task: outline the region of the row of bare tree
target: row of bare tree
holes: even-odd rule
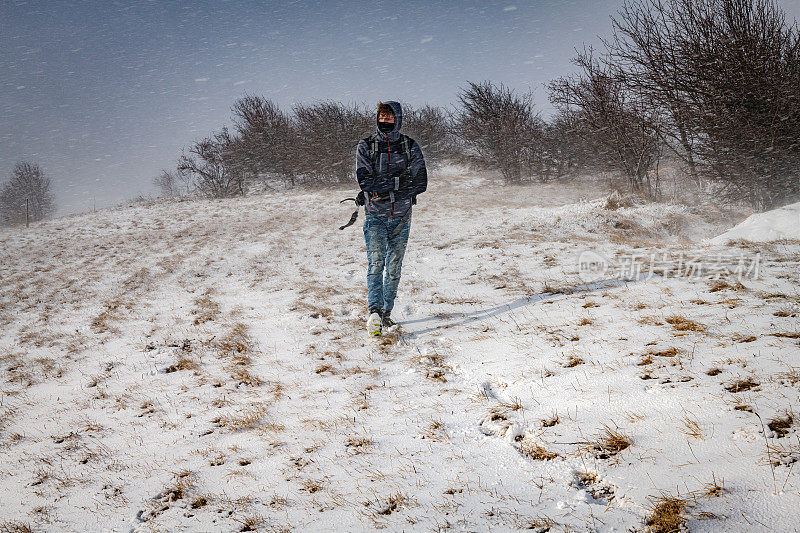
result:
[[[282,184],[354,183],[355,148],[359,139],[369,136],[375,129],[375,111],[366,105],[348,105],[331,101],[310,105],[295,105],[289,114],[273,102],[260,96],[244,96],[232,106],[233,130],[226,128],[190,146],[181,157],[176,170],[164,172],[154,181],[164,195],[177,195],[195,190],[207,196],[222,197],[243,194],[254,184]],[[548,124],[533,110],[532,93],[518,94],[511,89],[488,82],[471,83],[459,92],[459,107],[452,111],[429,105],[418,108],[404,105],[403,132],[415,139],[421,146],[429,168],[435,168],[446,162],[468,162],[479,168],[498,170],[508,182],[517,182],[527,178],[552,179],[588,167],[593,158],[584,140],[575,134],[573,123],[559,116]]]
[[[451,161],[499,171],[507,181],[548,180],[596,170],[610,170],[626,176],[632,190],[657,199],[660,193],[658,166],[665,157],[678,161],[700,188],[711,188],[719,199],[749,202],[755,209],[769,209],[800,197],[800,31],[771,0],[627,0],[613,19],[613,35],[603,40],[602,52],[587,48],[574,59],[579,72],[548,83],[549,98],[558,112],[546,121],[534,110],[532,95],[490,82],[470,82],[458,92],[456,105],[450,111],[439,107],[405,108],[404,132],[418,140],[430,167]],[[175,171],[165,172],[155,180],[165,194],[194,190],[213,197],[242,194],[254,184],[348,183],[354,181],[354,153],[357,142],[375,129],[375,112],[371,107],[330,102],[294,106],[289,113],[261,96],[246,96],[232,105],[233,130],[225,128],[185,150]]]
[[[250,95],[237,100],[232,107],[233,130],[226,128],[188,147],[180,158],[176,170],[164,172],[154,180],[164,195],[175,195],[195,190],[207,196],[222,197],[242,194],[253,185],[266,186],[350,182],[354,180],[355,147],[359,139],[369,136],[375,130],[375,110],[362,105],[349,105],[330,101],[308,105],[295,105],[289,113],[273,102],[260,96]],[[440,108],[426,106],[418,109],[404,108],[404,132],[416,139],[422,147],[429,166],[435,166],[443,160],[449,135],[446,115]]]

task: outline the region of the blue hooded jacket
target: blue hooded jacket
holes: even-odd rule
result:
[[[395,118],[395,127],[390,133],[384,133],[377,129],[378,117],[376,112],[376,132],[372,137],[360,140],[357,148],[356,167],[357,181],[366,198],[365,213],[375,213],[390,218],[403,216],[411,206],[417,195],[425,191],[427,187],[427,172],[422,152],[417,142],[408,137],[410,160],[406,161],[400,131],[402,124],[402,109],[400,103],[393,101],[386,101],[393,111]],[[372,138],[378,138],[378,148],[374,166],[370,155],[370,142]],[[411,180],[402,177],[406,170],[410,171]]]

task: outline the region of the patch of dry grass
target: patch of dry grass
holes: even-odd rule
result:
[[[579,365],[584,364],[584,360],[581,358],[573,355],[569,357],[567,361],[562,364],[563,367],[568,368],[572,368]]]
[[[649,365],[653,363],[653,360],[652,356],[648,354],[640,359],[637,363],[637,366],[645,366]]]
[[[445,429],[444,423],[439,420],[435,420],[426,426],[425,430],[421,434],[422,438],[425,438],[438,441],[441,440],[449,440],[449,436]]]
[[[195,299],[193,303],[194,307],[190,313],[195,316],[193,322],[194,325],[200,325],[215,320],[221,314],[221,309],[218,303],[211,298],[213,290],[210,288],[205,291],[203,295]]]
[[[612,428],[605,425],[603,430],[596,438],[596,439],[585,446],[586,450],[591,452],[599,459],[606,459],[614,456],[632,445],[632,439],[618,428]]]
[[[24,522],[11,522],[8,521],[0,523],[0,533],[33,533],[33,529],[30,523]]]
[[[530,459],[540,461],[549,461],[561,456],[557,453],[546,449],[539,443],[526,438],[520,442],[518,450],[524,456]]]
[[[323,483],[321,480],[317,480],[305,479],[301,484],[301,490],[310,494],[317,493],[323,489]]]
[[[239,532],[245,532],[258,531],[263,525],[267,523],[266,518],[260,515],[249,515],[241,519],[234,517],[232,519],[241,525]]]
[[[767,453],[766,451],[767,460],[771,465],[776,467],[781,466],[790,466],[799,461],[800,461],[800,441],[791,441],[787,440],[776,441],[767,445]]]
[[[687,417],[682,421],[681,431],[688,436],[696,439],[705,440],[703,435],[702,430],[698,422]]]
[[[552,427],[558,424],[560,420],[557,412],[550,417],[546,419],[541,419],[541,423],[542,427]]]
[[[389,515],[398,510],[402,507],[410,504],[412,500],[406,495],[399,491],[389,495],[387,498],[379,502],[377,513],[384,516]]]
[[[786,318],[789,317],[797,317],[797,310],[794,306],[786,305],[777,310],[773,314],[774,316]]]
[[[786,411],[783,416],[775,417],[768,422],[767,427],[771,430],[780,438],[785,437],[789,432],[794,422],[793,413],[789,411]]]
[[[782,338],[796,339],[800,339],[800,331],[796,331],[794,332],[781,332],[771,333],[770,335],[775,337]]]
[[[736,291],[746,290],[746,286],[744,286],[741,282],[737,280],[732,284],[726,280],[719,279],[717,280],[713,280],[709,282],[709,292],[716,292],[724,290],[738,290]]]
[[[170,373],[185,370],[199,370],[199,364],[195,360],[184,354],[179,356],[179,357],[177,362],[165,368],[164,373]]]
[[[695,321],[689,319],[681,315],[674,314],[665,318],[666,322],[672,325],[675,331],[685,332],[689,331],[694,332],[706,332],[706,326]]]
[[[366,452],[374,443],[372,439],[366,436],[349,437],[344,445],[348,448],[351,453],[357,454],[361,454]]]
[[[748,377],[749,378],[734,380],[724,387],[726,391],[733,393],[737,393],[746,391],[759,386],[759,383],[752,378]]]
[[[648,352],[650,355],[658,357],[674,357],[679,354],[679,350],[675,347],[671,347],[663,350],[652,350]]]
[[[651,533],[673,533],[681,531],[687,520],[685,513],[690,506],[687,499],[663,494],[662,495],[650,497],[649,513],[645,522],[648,528]]]

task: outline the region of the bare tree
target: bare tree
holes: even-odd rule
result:
[[[191,193],[191,175],[185,171],[177,170],[169,171],[163,170],[160,174],[153,179],[153,184],[159,189],[161,197],[179,197],[187,195]]]
[[[548,120],[543,129],[538,145],[536,156],[529,163],[535,167],[534,173],[538,174],[543,181],[566,178],[580,172],[590,172],[601,167],[598,163],[601,159],[595,146],[592,142],[592,134],[584,130],[588,127],[579,117],[576,112],[561,110]]]
[[[183,154],[179,160],[178,171],[187,173],[192,176],[195,188],[202,194],[208,197],[219,198],[230,197],[244,194],[249,169],[241,163],[242,141],[229,133],[226,127],[222,131],[200,141],[189,148],[189,155]]]
[[[720,184],[716,195],[731,200],[745,200],[758,209],[769,209],[800,197],[800,151],[797,140],[800,135],[800,34],[796,23],[788,23],[784,14],[772,0],[632,0],[625,3],[614,21],[615,33],[606,43],[611,59],[624,74],[624,84],[635,88],[661,109],[664,121],[659,131],[669,147],[687,162],[691,175],[713,180]]]
[[[275,103],[262,97],[248,95],[236,101],[232,108],[234,124],[241,139],[244,159],[241,164],[249,166],[252,172],[263,179],[276,178],[284,180],[293,186],[299,171],[297,161],[299,157],[300,141],[296,125],[290,116],[279,108]]]
[[[0,191],[0,215],[4,224],[12,224],[24,222],[26,218],[26,200],[29,220],[35,221],[41,220],[53,213],[55,207],[53,195],[51,191],[51,179],[45,176],[38,164],[23,161],[16,165],[9,180]]]
[[[482,166],[498,169],[509,183],[521,181],[524,168],[526,148],[532,141],[540,119],[533,111],[533,96],[531,92],[519,94],[501,84],[497,86],[489,81],[478,83],[468,82],[468,87],[460,90],[458,96],[459,108],[454,119],[453,130],[456,135],[465,142],[472,160]]]
[[[451,134],[450,119],[446,111],[439,107],[427,105],[417,109],[407,105],[403,105],[403,123],[402,132],[413,138],[420,146],[424,154],[426,165],[429,170],[438,168],[446,160],[453,155],[454,141]]]
[[[661,157],[658,110],[653,108],[642,95],[628,89],[623,83],[620,74],[611,67],[595,59],[591,49],[586,49],[572,61],[582,69],[580,74],[556,79],[548,85],[551,102],[564,112],[573,112],[578,120],[584,123],[582,130],[589,141],[599,148],[597,152],[609,169],[622,172],[628,180],[632,191],[646,194],[652,198],[657,197],[659,192],[657,174],[651,181],[651,173],[656,167]]]
[[[308,180],[316,181],[346,183],[352,182],[355,171],[354,148],[360,139],[370,135],[375,128],[375,113],[356,105],[347,105],[337,102],[328,101],[312,105],[298,104],[293,109],[298,130],[302,137],[295,163]]]

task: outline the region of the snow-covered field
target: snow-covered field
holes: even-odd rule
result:
[[[748,214],[666,203],[624,207],[600,197],[602,187],[561,184],[510,187],[448,169],[435,175],[416,209],[394,316],[401,330],[378,341],[364,335],[366,257],[360,223],[339,232],[353,208],[337,201],[353,191],[292,192],[224,201],[192,201],[123,207],[0,231],[0,530],[85,531],[357,531],[384,528],[395,531],[501,531],[521,529],[588,531],[666,530],[682,523],[692,531],[795,531],[800,523],[800,407],[799,241],[709,243],[708,239],[739,223]],[[601,269],[587,270],[580,257],[600,258]]]

